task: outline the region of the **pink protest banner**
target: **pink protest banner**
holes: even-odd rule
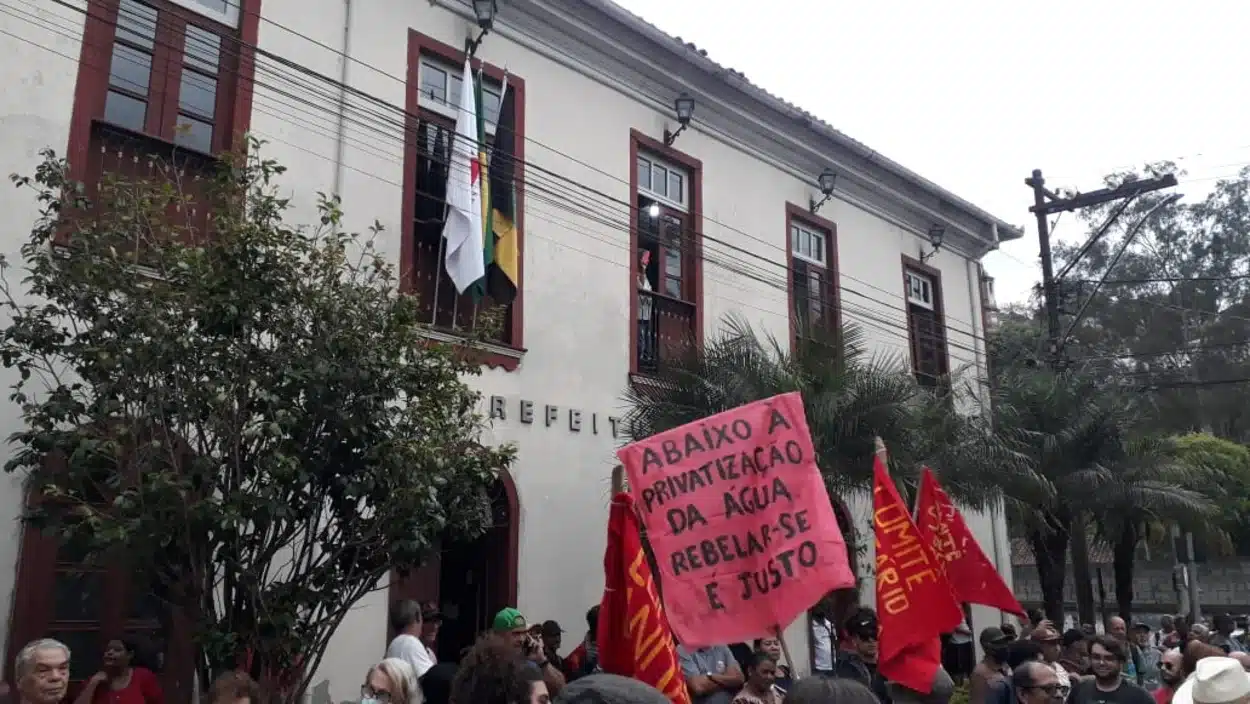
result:
[[[800,395],[795,392],[752,403],[633,443],[618,451],[660,570],[663,603],[671,626],[680,642],[690,648],[749,640],[786,626],[832,589],[855,586],[844,542],[816,464]]]

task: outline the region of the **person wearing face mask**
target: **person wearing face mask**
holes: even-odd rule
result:
[[[364,683],[361,688],[360,704],[422,704],[422,695],[415,672],[407,661],[397,658],[386,658],[369,670]]]
[[[978,639],[985,655],[975,667],[970,678],[969,704],[986,704],[989,693],[995,683],[1004,680],[1009,674],[1006,668],[1006,649],[1011,640],[1000,627],[992,626],[982,630]]]

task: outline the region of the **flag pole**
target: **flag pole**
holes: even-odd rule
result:
[[[611,475],[611,492],[613,496],[626,491],[623,465],[618,464],[613,469]]]
[[[795,664],[793,660],[788,646],[784,636],[783,630],[780,624],[774,626],[775,634],[781,646],[782,652],[793,676],[795,671]],[[797,680],[797,675],[793,677]]]

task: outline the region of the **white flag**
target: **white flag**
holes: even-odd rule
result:
[[[478,159],[477,121],[473,78],[468,60],[465,61],[455,132],[451,152],[446,193],[447,215],[443,231],[446,242],[445,260],[448,273],[458,292],[463,294],[470,285],[485,277],[480,163]]]

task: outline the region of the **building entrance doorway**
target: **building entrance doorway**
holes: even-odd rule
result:
[[[390,600],[414,599],[424,604],[432,602],[438,606],[443,618],[435,648],[439,662],[458,662],[466,649],[472,646],[478,635],[489,628],[494,615],[502,608],[515,605],[517,577],[516,561],[519,521],[515,490],[510,477],[502,472],[489,491],[492,526],[481,536],[473,541],[442,540],[437,558],[402,580],[392,581]]]

